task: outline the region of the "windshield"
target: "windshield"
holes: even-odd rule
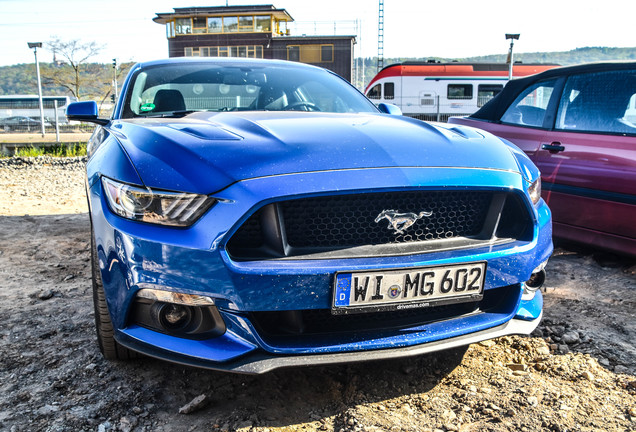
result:
[[[161,116],[178,116],[194,111],[274,111],[291,110],[345,113],[358,112],[377,112],[375,106],[347,82],[325,70],[282,65],[278,62],[268,66],[264,62],[257,65],[237,65],[204,63],[159,65],[140,70],[131,79],[122,112],[122,118]]]

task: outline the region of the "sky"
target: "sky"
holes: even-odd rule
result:
[[[577,0],[489,1],[461,0],[441,1],[411,0],[384,0],[384,57],[432,57],[459,58],[493,54],[505,54],[509,46],[504,33],[520,33],[520,39],[515,42],[515,53],[546,51],[566,51],[587,46],[636,47],[636,36],[633,19],[636,8],[635,0]],[[2,53],[0,65],[34,62],[33,51],[27,47],[27,42],[46,42],[55,36],[64,41],[77,39],[83,42],[96,42],[104,47],[101,54],[91,60],[109,64],[115,57],[121,62],[150,60],[168,57],[168,46],[164,26],[151,21],[157,12],[173,12],[174,7],[205,6],[225,6],[225,0],[0,0],[0,43]],[[286,9],[299,25],[310,33],[312,28],[333,30],[333,21],[338,21],[339,33],[355,34],[357,24],[359,36],[354,55],[368,57],[377,55],[378,29],[378,0],[227,0],[228,5],[269,4]],[[38,50],[39,61],[48,62],[52,60],[52,54],[45,50]]]

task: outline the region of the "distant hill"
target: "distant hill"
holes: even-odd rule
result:
[[[28,63],[8,66],[0,66],[0,95],[20,95],[37,94],[37,80],[35,64]],[[87,63],[82,65],[80,73],[82,84],[81,95],[83,99],[89,99],[100,100],[108,94],[111,88],[113,75],[112,64]],[[65,66],[63,65],[44,62],[40,62],[43,95],[55,95],[72,96],[67,88],[60,85],[52,84],[51,76]],[[123,63],[119,67],[120,74],[124,74],[132,63]],[[74,73],[67,67],[66,75]]]
[[[22,64],[0,67],[0,95],[20,95],[37,94],[37,79],[35,66],[32,62],[31,64]],[[71,95],[66,88],[49,84],[48,85],[45,73],[46,69],[56,67],[53,63],[40,62],[40,67],[42,74],[42,87],[44,95]],[[86,64],[86,70],[90,71],[91,76],[100,76],[105,75],[112,79],[112,65],[108,64]],[[97,98],[101,93],[95,89],[90,88],[85,92]],[[100,71],[96,73],[96,68]],[[109,71],[111,75],[106,75]],[[105,81],[108,82],[108,77]],[[89,72],[83,72],[88,74]]]
[[[582,63],[616,60],[627,60],[636,61],[636,47],[630,48],[586,47],[564,52],[515,53],[515,61],[520,61],[524,63],[556,63],[564,66]],[[37,88],[34,64],[18,64],[0,67],[0,95],[25,94],[37,94]],[[462,58],[419,57],[384,58],[384,66],[405,61],[417,61],[438,60],[442,62],[458,61],[463,62],[485,62],[504,63],[506,59],[506,53],[493,55]],[[377,58],[371,58],[355,59],[360,68],[364,61],[364,80],[361,76],[357,85],[360,89],[375,76],[377,69]],[[92,77],[101,76],[101,85],[108,85],[112,72],[112,64],[104,64],[95,63],[86,65]],[[43,93],[47,95],[66,95],[67,91],[61,87],[53,87],[43,82]],[[103,92],[102,88],[86,88],[86,94],[98,98]],[[52,64],[41,63],[43,69]]]
[[[37,85],[35,68],[35,64],[18,64],[16,65],[6,66],[0,67],[0,95],[27,94],[37,94]],[[48,94],[58,94],[56,93],[45,93]]]
[[[514,58],[515,62],[531,63],[555,63],[565,66],[583,63],[607,61],[636,61],[636,47],[628,48],[590,47],[586,47],[562,52],[546,52],[524,53],[515,53]],[[385,66],[393,63],[397,63],[407,61],[419,61],[436,60],[442,62],[472,62],[495,63],[505,63],[507,58],[507,53],[491,55],[461,58],[425,57],[417,57],[385,58],[384,62]]]
[[[556,63],[565,66],[583,63],[607,61],[636,61],[636,48],[586,47],[564,52],[555,52],[515,53],[514,58],[515,61],[521,61],[524,63]],[[484,62],[505,62],[508,54],[501,54],[467,58],[465,61]]]
[[[563,52],[515,53],[514,58],[515,62],[532,63],[553,63],[565,66],[584,63],[607,61],[636,61],[636,47],[630,48],[587,47]],[[384,66],[407,61],[421,61],[434,60],[442,62],[473,62],[496,63],[505,63],[508,53],[500,54],[484,56],[459,58],[425,57],[416,57],[384,58]],[[364,60],[364,84],[366,85],[375,76],[377,69],[377,58],[373,58],[357,59],[358,65]],[[365,88],[359,81],[357,84],[358,88]]]

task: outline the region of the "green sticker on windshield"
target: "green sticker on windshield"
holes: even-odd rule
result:
[[[155,107],[156,106],[152,103],[148,103],[141,105],[140,108],[141,111],[152,111]]]

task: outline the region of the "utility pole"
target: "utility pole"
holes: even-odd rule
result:
[[[34,50],[37,80],[38,91],[39,103],[40,116],[41,134],[43,138],[45,135],[44,117],[43,112],[43,107],[42,90],[40,73],[39,64],[37,56],[37,49],[42,47],[42,42],[28,42],[28,47]]]
[[[508,56],[507,61],[509,64],[509,74],[508,79],[511,80],[513,75],[513,63],[514,65],[513,52],[514,40],[518,40],[520,36],[520,34],[505,34],[506,40],[510,39],[510,44]]]
[[[360,73],[361,77],[360,87],[359,87],[364,93],[365,83],[365,57],[364,59],[362,40],[363,42],[362,35],[362,22],[360,19],[359,31],[358,29],[359,39],[359,52],[361,56],[361,69]]]
[[[377,71],[382,70],[384,63],[383,51],[384,33],[384,0],[379,0],[378,30],[378,44],[377,67]]]
[[[117,103],[116,102],[118,98],[118,92],[117,71],[117,59],[113,57],[113,64],[112,62],[113,68],[113,84],[114,88],[113,99],[113,103]]]

